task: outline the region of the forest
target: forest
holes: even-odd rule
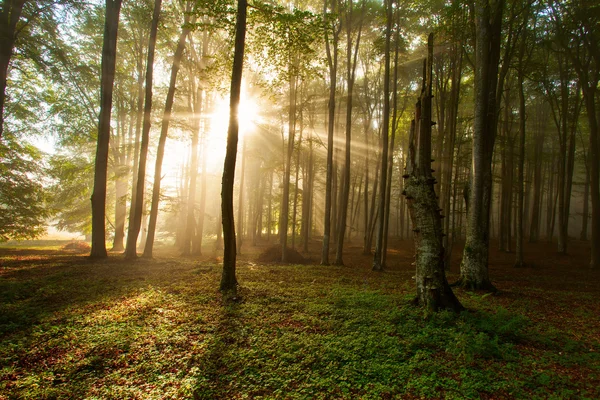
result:
[[[600,398],[600,182],[600,4],[592,0],[320,0],[0,0],[0,399],[85,399],[398,398],[591,398]]]

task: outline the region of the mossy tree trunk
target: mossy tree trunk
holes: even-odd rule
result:
[[[433,35],[430,34],[428,42],[428,57],[425,64],[424,73],[424,81],[420,97],[417,103],[415,117],[411,125],[408,155],[404,185],[414,232],[416,268],[417,303],[432,311],[445,309],[457,312],[463,310],[462,306],[452,291],[445,277],[443,236],[440,210],[434,188],[435,180],[432,175],[431,164],[431,147],[432,83]]]

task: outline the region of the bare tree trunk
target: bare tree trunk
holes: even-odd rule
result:
[[[525,146],[525,132],[526,124],[524,84],[524,75],[523,66],[521,66],[518,75],[519,101],[519,136],[520,141],[519,146],[519,162],[517,182],[518,186],[517,216],[516,237],[516,256],[515,267],[524,267],[523,254],[523,242],[524,230],[523,226],[524,190],[524,186]]]
[[[295,179],[295,183],[293,205],[294,203],[292,214],[292,249],[295,249],[296,230],[297,222],[297,207],[298,203],[299,181],[300,159],[302,144],[303,129],[300,127],[300,133],[298,141],[298,147],[296,159]]]
[[[583,203],[582,218],[582,227],[580,235],[580,240],[584,241],[588,240],[588,227],[589,211],[589,207],[590,177],[590,168],[589,151],[585,156],[585,161],[586,175],[584,187]]]
[[[242,149],[242,159],[240,175],[238,209],[238,217],[237,240],[237,254],[241,254],[241,249],[243,240],[244,230],[244,193],[246,161],[246,146],[247,140],[243,138]]]
[[[106,0],[104,39],[102,57],[101,94],[97,144],[95,164],[94,187],[91,198],[92,210],[92,237],[90,258],[107,258],[105,223],[106,193],[108,160],[110,133],[110,126],[116,59],[116,51],[119,17],[121,6],[121,0]]]
[[[125,127],[127,114],[123,104],[120,101],[118,114],[116,134],[112,141],[113,145],[111,147],[113,152],[115,181],[115,220],[113,244],[111,251],[115,252],[124,250],[124,228],[127,211],[126,207],[127,189],[127,163],[125,147]]]
[[[330,45],[328,32],[328,28],[325,29],[325,35],[326,49],[329,71],[330,82],[328,108],[328,122],[327,161],[327,168],[325,184],[324,230],[323,237],[323,242],[321,258],[321,265],[329,265],[329,254],[331,227],[332,191],[333,171],[334,130],[335,108],[335,99],[337,80],[338,52],[338,41],[341,25],[333,26],[333,32],[332,45]],[[331,0],[331,12],[335,13],[337,8],[337,0]],[[327,11],[328,0],[324,0],[324,15]]]
[[[222,217],[224,241],[223,271],[219,290],[236,292],[237,287],[236,268],[236,243],[233,204],[233,191],[239,127],[238,115],[242,78],[246,30],[247,0],[238,0],[234,49],[230,96],[230,113],[227,140],[227,147],[222,182]]]
[[[309,139],[308,137],[309,150],[306,163],[307,163],[306,170],[306,176],[303,180],[302,207],[302,235],[303,250],[306,254],[309,250],[308,246],[311,232],[311,222],[314,181],[313,142],[314,118],[314,109],[311,108],[311,112],[309,115]]]
[[[382,266],[386,266],[387,256],[390,216],[391,202],[392,182],[395,139],[397,126],[397,99],[398,67],[399,45],[399,26],[397,26],[396,33],[394,55],[394,69],[392,91],[392,131],[387,163],[388,170],[387,175],[386,190],[384,207],[385,213],[384,220],[384,224],[381,261]],[[404,107],[401,112],[401,116],[404,111]]]
[[[384,86],[383,95],[384,99],[382,127],[382,136],[381,179],[379,205],[379,216],[377,224],[378,227],[376,244],[372,269],[375,271],[381,271],[384,269],[382,253],[383,249],[384,224],[385,216],[385,207],[387,175],[388,142],[389,134],[390,104],[390,76],[391,72],[390,63],[390,48],[392,24],[393,20],[392,8],[392,0],[386,0],[386,24],[385,43],[384,62],[385,66],[384,73]]]
[[[381,158],[379,154],[376,155],[377,162],[375,170],[375,175],[373,183],[373,187],[369,214],[369,218],[368,225],[366,229],[366,240],[365,247],[363,250],[363,254],[371,254],[373,239],[374,231],[376,226],[377,214],[380,211],[376,207],[376,195],[379,182],[379,174],[381,162]]]
[[[473,170],[471,171],[472,181],[469,198],[467,235],[461,268],[460,285],[470,289],[481,289],[496,290],[489,279],[488,264],[489,246],[492,179],[491,167],[497,122],[497,104],[496,97],[501,40],[500,36],[504,1],[500,0],[491,4],[487,1],[476,2],[474,7],[476,31],[475,89],[474,94],[475,100],[472,160]]]
[[[428,43],[428,57],[424,67],[423,87],[416,108],[415,118],[412,122],[407,164],[407,175],[405,175],[405,191],[414,228],[416,270],[415,277],[417,293],[417,303],[431,311],[446,309],[459,313],[463,308],[451,289],[445,276],[444,259],[444,249],[442,245],[442,230],[441,217],[434,186],[435,181],[431,172],[431,117],[432,81],[433,35],[430,33]]]
[[[529,234],[529,242],[534,243],[538,241],[540,228],[542,201],[542,181],[543,183],[542,168],[543,162],[542,158],[544,139],[545,127],[542,122],[542,118],[536,112],[536,125],[534,145],[534,158],[533,162],[534,166],[533,181],[533,204],[531,218],[531,224]]]
[[[201,182],[201,186],[200,201],[198,213],[198,217],[196,231],[196,236],[192,245],[192,255],[201,255],[202,251],[204,224],[206,211],[207,169],[207,134],[210,130],[209,121],[207,120],[204,125],[204,129],[202,137],[202,154],[201,161],[202,165]],[[208,96],[205,100],[205,108],[208,108]]]
[[[287,262],[287,248],[289,217],[289,191],[291,172],[291,162],[294,149],[295,135],[296,126],[297,78],[294,74],[296,61],[294,60],[289,66],[289,102],[288,125],[288,143],[284,166],[283,190],[279,223],[279,227],[281,251],[281,258],[282,262]]]
[[[137,256],[137,239],[141,228],[144,200],[144,192],[146,169],[146,161],[149,143],[150,121],[152,106],[152,93],[153,73],[155,49],[159,18],[162,0],[155,0],[153,16],[149,40],[145,90],[144,114],[138,174],[136,185],[136,191],[135,202],[131,206],[133,212],[130,216],[125,254],[125,259],[135,259]]]
[[[199,151],[200,121],[202,110],[202,89],[196,87],[195,77],[191,77],[191,107],[193,115],[192,133],[191,148],[191,161],[189,171],[189,180],[187,202],[187,215],[185,225],[186,226],[181,249],[182,255],[187,256],[191,255],[192,251],[192,243],[194,239],[196,230],[196,220],[195,216],[196,194],[198,174]]]
[[[190,31],[188,27],[188,14],[186,13],[184,18],[184,22],[174,55],[170,78],[169,88],[167,94],[161,127],[161,133],[159,139],[155,164],[155,171],[150,214],[147,239],[143,255],[145,257],[152,257],[159,206],[162,174],[162,166],[165,148],[174,100],[177,78],[184,49],[187,36]],[[189,7],[186,7],[186,11],[189,11]]]
[[[352,2],[348,2],[349,9],[346,14],[347,36],[347,77],[348,91],[347,96],[345,148],[345,156],[340,206],[340,217],[338,223],[337,247],[335,265],[343,265],[343,248],[347,221],[351,166],[351,148],[352,126],[353,94],[358,52],[361,38],[362,29],[363,13],[361,13],[356,41],[353,55],[352,52],[352,25],[353,11]],[[365,2],[363,1],[363,10],[364,11]]]

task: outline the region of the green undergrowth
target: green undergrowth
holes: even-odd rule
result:
[[[459,292],[459,296],[470,311],[458,315],[442,312],[430,316],[411,305],[413,287],[405,274],[397,272],[378,273],[341,267],[240,265],[238,278],[242,285],[235,299],[224,300],[217,290],[220,274],[218,265],[177,259],[139,260],[132,264],[116,258],[106,262],[91,262],[82,257],[71,257],[70,261],[4,268],[0,283],[0,398],[87,398],[91,399],[160,398],[230,399],[237,398],[357,398],[368,399],[391,398],[599,398],[600,375],[599,341],[583,342],[575,340],[568,331],[530,320],[523,312],[505,309],[495,297]]]

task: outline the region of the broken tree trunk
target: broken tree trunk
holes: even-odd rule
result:
[[[443,238],[440,210],[434,188],[435,180],[432,175],[431,164],[431,119],[433,40],[431,33],[428,40],[428,57],[424,64],[423,84],[421,94],[416,106],[415,118],[412,122],[409,143],[409,148],[404,185],[413,227],[415,247],[416,271],[415,277],[417,289],[416,303],[432,311],[437,311],[443,309],[460,312],[463,308],[451,289],[445,276]]]

